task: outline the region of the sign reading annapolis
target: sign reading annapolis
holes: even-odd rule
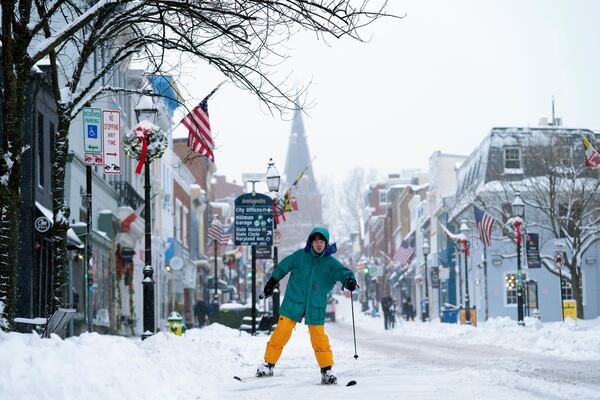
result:
[[[272,202],[271,198],[263,194],[254,193],[256,194],[244,194],[236,198],[235,203],[235,245],[264,245],[271,246],[273,239],[273,215]]]

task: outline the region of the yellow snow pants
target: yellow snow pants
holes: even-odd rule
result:
[[[278,323],[267,345],[264,358],[267,363],[276,364],[281,355],[283,348],[289,340],[297,322],[280,314]],[[328,337],[324,330],[324,325],[308,325],[312,346],[318,363],[321,368],[333,365],[333,355],[330,346]]]

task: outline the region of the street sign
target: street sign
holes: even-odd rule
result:
[[[121,150],[120,139],[121,116],[119,111],[113,110],[102,110],[102,117],[103,148],[104,166],[104,173],[111,175],[120,175],[120,148]]]
[[[235,245],[264,245],[271,246],[273,242],[273,216],[272,199],[264,194],[251,193],[238,196],[235,201]]]
[[[272,257],[272,250],[271,252],[272,247],[270,246],[262,245],[258,245],[256,249],[256,259],[271,259]]]
[[[557,269],[561,269],[564,265],[564,261],[563,256],[561,252],[556,252],[554,256],[554,262],[555,266]]]
[[[369,270],[369,274],[373,277],[379,277],[383,276],[384,269],[384,265],[372,264],[368,266]]]
[[[572,318],[575,322],[577,319],[577,304],[576,300],[563,300],[563,320],[567,318]]]
[[[281,231],[278,229],[274,229],[273,232],[273,245],[276,246],[280,246],[281,244]]]
[[[101,108],[95,108],[85,107],[83,110],[83,123],[84,145],[84,157],[86,165],[102,165],[102,148],[103,144],[101,122]]]
[[[182,258],[178,256],[174,256],[170,259],[169,264],[173,271],[178,271],[182,269],[184,265],[184,262]]]
[[[35,228],[38,232],[43,233],[47,232],[50,228],[51,227],[51,223],[49,219],[48,218],[44,216],[40,216],[35,220],[34,224]]]

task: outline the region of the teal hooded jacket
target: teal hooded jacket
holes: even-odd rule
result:
[[[329,245],[329,233],[324,227],[315,227],[309,236],[306,247],[296,251],[279,262],[272,275],[278,281],[290,273],[289,279],[279,313],[297,322],[301,322],[304,316],[306,325],[324,325],[327,296],[336,283],[341,282],[344,286],[349,278],[355,279],[354,273],[331,255],[336,251],[335,245]],[[323,235],[327,242],[325,249],[320,255],[313,250],[311,244],[312,236],[317,233]]]

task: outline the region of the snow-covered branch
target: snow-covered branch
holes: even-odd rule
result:
[[[91,21],[106,7],[112,4],[124,3],[122,0],[98,0],[95,4],[79,16],[49,37],[36,44],[36,45],[28,50],[32,65],[36,63],[46,56],[49,52],[73,36]],[[40,25],[46,22],[40,21]],[[35,29],[40,29],[36,27]]]

